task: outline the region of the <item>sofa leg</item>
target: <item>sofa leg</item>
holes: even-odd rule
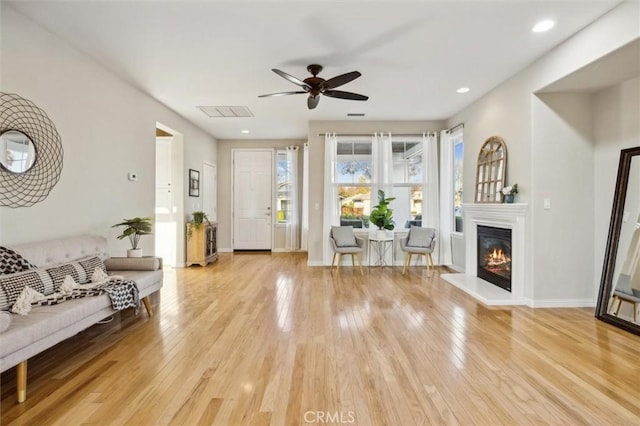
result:
[[[143,298],[142,297],[142,302],[143,302],[149,317],[153,317],[153,310],[150,302],[148,296]]]
[[[18,403],[23,403],[26,399],[27,375],[27,360],[24,360],[16,366],[17,390],[17,395]]]

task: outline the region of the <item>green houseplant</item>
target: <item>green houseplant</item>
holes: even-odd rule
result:
[[[209,222],[208,218],[205,212],[201,211],[193,211],[192,214],[192,219],[188,228],[187,233],[187,237],[190,238],[194,229],[199,229],[201,225],[205,222]]]
[[[378,189],[378,204],[371,210],[369,218],[370,223],[371,223],[378,227],[379,232],[384,232],[384,230],[393,230],[395,226],[395,222],[393,220],[393,210],[388,207],[391,201],[395,200],[395,197],[386,198],[384,191]]]
[[[127,251],[127,257],[142,257],[142,249],[137,246],[142,235],[147,235],[152,233],[152,217],[137,217],[130,219],[125,219],[120,223],[114,225],[111,227],[124,227],[122,234],[117,237],[120,241],[121,240],[128,236],[132,248]]]

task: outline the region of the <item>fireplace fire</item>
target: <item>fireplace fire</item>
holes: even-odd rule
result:
[[[478,248],[477,253],[478,259],[478,271],[477,276],[510,292],[511,290],[511,229],[491,227],[489,226],[478,225],[477,229],[478,241]]]

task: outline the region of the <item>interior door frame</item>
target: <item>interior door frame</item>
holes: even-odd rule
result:
[[[271,156],[271,164],[272,172],[273,174],[274,162],[274,157],[276,150],[273,148],[231,148],[231,169],[230,190],[231,196],[230,209],[231,251],[235,251],[235,172],[235,162],[236,152],[254,152],[258,151],[263,152],[269,152]],[[270,183],[271,189],[271,193],[270,197],[271,203],[271,222],[270,251],[273,252],[274,246],[274,233],[275,233],[273,208],[275,196],[274,191],[274,181],[273,176]]]

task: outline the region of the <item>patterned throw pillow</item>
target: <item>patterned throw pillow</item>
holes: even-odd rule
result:
[[[0,247],[0,274],[10,274],[36,268],[36,266],[32,264],[28,261],[21,255],[15,251],[5,247]]]
[[[107,271],[105,265],[102,259],[96,256],[89,258],[85,259],[78,262],[84,270],[89,281],[93,275],[93,274],[96,269],[101,269],[105,274]]]
[[[50,276],[53,281],[54,288],[57,290],[64,281],[65,277],[68,275],[72,277],[78,283],[82,282],[86,282],[86,275],[84,271],[76,261],[71,263],[63,264],[55,267],[47,268],[46,271]],[[80,274],[80,269],[83,275],[82,280]],[[77,263],[77,267],[73,263]]]
[[[28,286],[41,293],[46,294],[46,287],[51,287],[50,279],[44,271],[40,270],[33,271],[28,271],[4,276],[0,276],[0,310],[6,310],[10,309],[24,288]],[[48,285],[44,286],[48,279]]]

